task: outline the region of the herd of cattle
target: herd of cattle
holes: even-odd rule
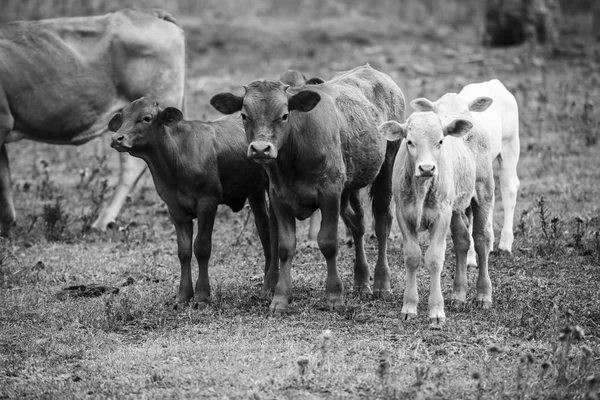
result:
[[[387,243],[392,223],[390,205],[393,196],[402,239],[406,276],[402,318],[416,317],[418,300],[416,271],[422,260],[418,232],[429,231],[430,243],[423,260],[430,275],[429,318],[434,325],[444,324],[445,314],[440,278],[445,256],[447,232],[451,232],[457,262],[451,300],[459,304],[467,300],[467,265],[478,265],[476,302],[485,309],[492,305],[492,287],[488,272],[488,256],[493,246],[494,175],[491,161],[497,160],[505,219],[498,248],[510,252],[513,240],[513,219],[519,182],[515,171],[519,156],[518,109],[514,96],[497,80],[467,85],[459,94],[448,93],[435,102],[422,98],[410,102],[414,112],[406,119],[404,94],[389,76],[366,65],[333,75],[329,80],[257,80],[244,87],[244,94],[220,93],[210,100],[211,105],[227,116],[209,122],[185,120],[185,35],[172,16],[161,10],[142,11],[124,10],[102,16],[17,22],[0,27],[0,229],[7,237],[15,221],[6,143],[23,138],[57,144],[79,144],[112,130],[111,146],[120,152],[121,169],[114,195],[93,225],[102,230],[114,222],[127,195],[148,165],[160,198],[166,203],[176,230],[181,272],[177,303],[209,301],[210,293],[208,270],[215,216],[220,203],[238,212],[248,199],[265,255],[264,293],[272,293],[271,311],[280,312],[287,309],[292,294],[291,269],[296,247],[296,219],[304,220],[320,209],[322,218],[316,239],[327,264],[326,294],[329,307],[344,305],[343,288],[337,265],[339,216],[351,232],[355,248],[354,291],[378,295],[390,292],[390,271],[387,258]],[[359,191],[369,186],[379,255],[372,276],[364,251],[365,224]],[[199,275],[194,289],[191,268],[192,252],[199,263]],[[192,246],[193,220],[197,218],[197,234]]]

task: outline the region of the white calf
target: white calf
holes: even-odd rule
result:
[[[499,170],[500,187],[504,212],[504,220],[499,243],[499,249],[511,253],[513,241],[513,224],[519,181],[516,170],[520,152],[518,106],[515,98],[498,79],[494,79],[486,82],[470,84],[466,86],[457,94],[449,93],[434,102],[422,98],[414,100],[411,105],[415,111],[432,111],[439,115],[443,123],[448,123],[452,120],[463,116],[471,118],[482,126],[490,134],[492,154],[493,159],[498,160]],[[482,96],[489,97],[494,101],[489,107],[482,107],[476,100]],[[473,246],[470,247],[469,265],[475,265]],[[490,216],[490,223],[493,224],[493,205]],[[494,238],[493,230],[491,240],[493,245]]]
[[[434,112],[417,112],[412,114],[404,125],[394,121],[385,122],[378,129],[388,140],[405,139],[396,157],[393,174],[393,188],[397,217],[402,237],[406,270],[406,286],[402,311],[403,319],[409,319],[416,316],[418,300],[416,280],[416,271],[421,261],[422,254],[419,244],[418,231],[429,230],[430,244],[423,261],[430,274],[429,316],[433,325],[443,324],[445,320],[444,301],[441,290],[440,277],[445,257],[447,232],[451,229],[457,263],[451,299],[459,303],[466,301],[467,283],[467,254],[470,242],[468,214],[473,214],[473,238],[480,268],[477,283],[477,303],[485,308],[491,307],[492,287],[488,272],[488,257],[490,249],[490,226],[488,218],[494,195],[494,184],[489,136],[483,128],[469,118],[458,118],[446,124]],[[483,97],[482,102],[490,104],[492,99]]]

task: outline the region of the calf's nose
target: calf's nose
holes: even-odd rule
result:
[[[270,143],[265,141],[255,141],[250,144],[248,150],[248,156],[251,158],[276,158],[276,150],[274,146]]]
[[[435,169],[435,165],[431,164],[420,164],[418,167],[420,172],[422,176],[432,176],[434,173]]]

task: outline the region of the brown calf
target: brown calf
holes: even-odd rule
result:
[[[354,286],[357,291],[370,292],[370,274],[363,247],[364,217],[358,191],[363,187],[371,185],[379,251],[375,272],[374,290],[378,293],[389,292],[390,284],[386,250],[392,219],[390,209],[392,164],[399,143],[388,143],[377,131],[377,126],[388,119],[400,121],[404,119],[405,102],[402,92],[389,76],[375,70],[367,65],[342,73],[319,85],[291,88],[281,82],[257,81],[247,86],[243,98],[226,92],[211,98],[211,104],[225,115],[240,111],[248,139],[248,156],[263,165],[269,177],[270,198],[277,218],[281,272],[270,308],[275,312],[285,310],[288,306],[291,293],[291,266],[296,247],[295,218],[302,220],[312,215],[316,209],[321,209],[322,221],[317,241],[326,260],[328,274],[326,284],[327,302],[330,307],[343,305],[343,285],[338,275],[337,264],[339,215],[352,231],[355,244]]]
[[[207,302],[210,296],[208,266],[211,250],[213,226],[218,204],[226,204],[234,211],[241,210],[247,198],[252,209],[265,256],[265,274],[270,266],[271,280],[265,279],[265,290],[272,290],[277,280],[277,257],[272,257],[265,193],[268,181],[263,169],[246,157],[247,145],[239,116],[222,118],[211,122],[185,121],[181,112],[174,107],[160,108],[157,102],[150,98],[144,97],[133,102],[113,117],[109,124],[109,130],[113,131],[111,146],[121,152],[126,152],[145,161],[150,170],[158,193],[168,207],[170,216],[177,233],[178,254],[181,265],[181,280],[176,303],[188,302],[193,296],[196,302]],[[194,244],[194,252],[199,265],[199,275],[194,292],[192,285],[191,269],[193,221],[197,217],[198,232]]]

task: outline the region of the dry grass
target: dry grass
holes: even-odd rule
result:
[[[171,308],[179,273],[173,229],[147,175],[119,218],[120,228],[102,235],[84,229],[107,180],[112,188],[118,160],[104,139],[78,148],[17,143],[9,145],[19,224],[14,240],[0,244],[0,398],[144,397],[149,398],[470,398],[581,398],[597,395],[600,372],[600,217],[597,200],[599,119],[589,108],[600,100],[599,46],[567,48],[553,56],[524,48],[489,50],[479,47],[476,29],[472,25],[451,26],[437,22],[423,13],[423,24],[394,23],[393,18],[378,18],[382,10],[393,10],[397,2],[381,1],[367,14],[363,2],[323,2],[329,9],[316,19],[316,1],[283,1],[279,9],[265,10],[266,1],[253,3],[251,17],[237,16],[231,21],[233,2],[197,2],[212,7],[197,17],[180,17],[188,39],[188,106],[192,118],[216,117],[207,100],[216,92],[239,89],[257,76],[275,78],[288,67],[326,78],[334,72],[368,62],[391,75],[410,99],[420,96],[436,98],[469,82],[498,77],[515,93],[521,109],[522,147],[514,255],[492,254],[489,268],[494,288],[494,308],[486,312],[470,306],[448,310],[449,324],[441,331],[428,330],[426,319],[427,278],[424,270],[419,273],[420,317],[408,325],[398,321],[403,285],[402,251],[396,238],[390,247],[393,295],[384,300],[361,299],[348,292],[346,308],[332,312],[325,310],[324,289],[325,265],[319,250],[301,247],[294,262],[294,301],[289,315],[275,319],[267,316],[269,300],[260,296],[262,258],[255,230],[247,228],[235,245],[248,211],[237,214],[222,209],[217,219],[211,263],[212,304],[204,309]],[[119,293],[86,299],[57,296],[65,286],[93,283],[119,288]],[[63,207],[60,215],[70,222],[59,232],[46,229],[45,206],[56,207],[58,197]],[[340,252],[341,276],[347,288],[351,287],[352,248],[343,247]],[[443,279],[443,292],[450,292],[453,258],[450,247]],[[376,243],[367,241],[367,259],[375,260]],[[470,289],[474,289],[474,272],[470,272]],[[298,237],[307,237],[304,225]],[[496,225],[503,215],[498,208]]]

